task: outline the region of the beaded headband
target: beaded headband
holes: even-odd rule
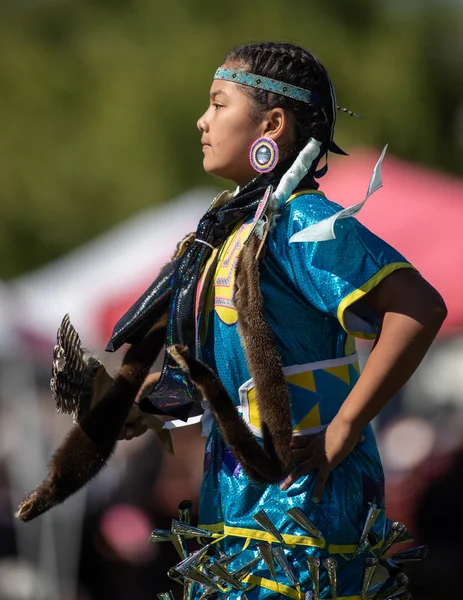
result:
[[[214,79],[225,80],[260,89],[289,97],[307,103],[311,103],[312,93],[311,91],[276,80],[246,72],[238,70],[219,67],[214,75]]]
[[[247,72],[239,70],[220,67],[215,72],[214,79],[234,82],[281,95],[309,104],[320,106],[327,106],[331,104],[331,101],[322,97],[315,92],[277,80]],[[338,106],[335,102],[334,91],[330,81],[330,89],[334,106],[333,108],[345,112],[351,116],[360,117],[357,114],[345,108]]]

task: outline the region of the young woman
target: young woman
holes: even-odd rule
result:
[[[199,225],[143,297],[116,326],[108,349],[115,350],[124,342],[148,349],[149,327],[167,315],[166,344],[168,349],[162,374],[148,376],[142,389],[141,411],[187,418],[198,387],[214,413],[206,446],[205,469],[199,509],[199,527],[211,535],[210,553],[194,554],[177,566],[172,575],[189,584],[188,593],[197,598],[212,593],[238,599],[244,592],[249,600],[268,598],[365,598],[376,565],[392,542],[405,539],[404,529],[385,518],[383,471],[370,422],[414,372],[446,317],[446,308],[440,296],[398,252],[350,217],[334,221],[334,238],[323,241],[296,241],[292,237],[342,210],[319,191],[316,180],[327,170],[318,166],[329,151],[341,152],[333,142],[336,108],[335,93],[324,67],[310,52],[288,43],[265,43],[238,47],[228,52],[211,85],[209,106],[198,122],[206,172],[237,183],[236,192],[219,194]],[[385,598],[404,593],[406,581],[395,563],[388,562],[392,575],[383,589],[368,591],[369,597]],[[376,338],[376,343],[361,375],[353,338]]]
[[[234,435],[235,422],[212,406],[216,417],[207,442],[204,479],[200,503],[199,527],[222,537],[220,548],[228,555],[239,553],[229,567],[232,572],[256,556],[267,557],[256,564],[246,578],[248,598],[292,597],[301,599],[307,591],[322,598],[361,598],[383,546],[400,537],[385,517],[383,472],[370,422],[414,372],[446,317],[446,308],[440,296],[398,252],[350,217],[335,223],[335,240],[291,243],[292,236],[342,209],[317,189],[317,163],[330,150],[338,150],[333,141],[336,105],[333,89],[324,66],[309,52],[292,44],[268,43],[237,47],[228,53],[211,86],[209,107],[198,121],[206,171],[238,184],[234,197],[219,197],[213,207],[224,204],[235,219],[219,241],[198,231],[196,242],[210,244],[196,286],[197,357],[212,368],[249,428],[272,457],[272,444],[266,444],[264,426],[273,443],[276,482],[259,464],[254,446],[246,455],[247,438]],[[257,284],[249,273],[237,273],[237,267],[246,270],[240,255],[254,233],[256,205],[270,184],[275,188],[311,139],[320,143],[309,170],[274,216],[262,248]],[[265,136],[278,146],[279,162],[273,169],[256,177],[256,158],[250,162],[250,147]],[[353,337],[376,338],[376,343],[360,377]],[[293,466],[285,474],[284,428],[286,399],[290,404]],[[266,556],[266,541],[277,549],[276,534],[292,568],[289,575],[279,566],[278,551]],[[294,518],[294,508],[300,508],[320,532],[318,538]],[[275,368],[284,377],[289,399],[273,376]],[[275,161],[271,148],[262,151],[260,163]],[[399,592],[404,581],[400,577],[387,583]],[[245,288],[258,287],[261,303]],[[262,323],[251,325],[262,307]],[[278,534],[263,520],[268,515]],[[264,336],[266,323],[272,336]]]

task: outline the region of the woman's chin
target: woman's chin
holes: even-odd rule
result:
[[[237,174],[236,170],[222,166],[214,165],[207,161],[207,159],[205,156],[203,163],[203,167],[205,171],[209,174],[222,179],[233,182],[237,185],[243,186],[249,181],[250,181],[252,177],[241,177]]]
[[[208,161],[206,156],[203,161],[203,167],[206,172],[211,175],[225,179],[232,179],[230,172],[225,168],[213,164],[212,161]]]

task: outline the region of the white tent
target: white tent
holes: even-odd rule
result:
[[[102,339],[102,328],[98,322],[101,312],[106,305],[133,290],[141,292],[149,285],[164,264],[169,261],[177,243],[184,235],[196,229],[198,221],[207,209],[216,192],[209,188],[202,188],[184,194],[167,204],[144,211],[87,244],[35,271],[10,282],[12,292],[17,297],[14,319],[17,328],[52,343],[56,336],[56,331],[65,313],[69,314],[85,345],[100,348],[108,340]]]
[[[12,324],[13,320],[14,310],[16,303],[14,300],[14,295],[7,284],[0,281],[0,356],[6,355],[15,351],[18,346],[18,341]]]

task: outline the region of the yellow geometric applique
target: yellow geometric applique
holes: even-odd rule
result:
[[[233,299],[233,295],[236,271],[236,267],[239,255],[247,238],[251,230],[252,223],[243,224],[239,225],[227,240],[220,254],[213,280],[214,300],[214,308],[221,321],[228,325],[236,324],[238,316]]]
[[[335,367],[327,368],[323,370],[338,378],[342,380],[348,385],[350,385],[350,377],[348,367],[348,365],[343,365]]]
[[[260,422],[260,415],[258,406],[256,398],[256,392],[254,387],[247,392],[248,407],[249,413],[249,420],[250,424],[260,430],[261,423]]]
[[[306,372],[300,373],[292,375],[285,375],[285,380],[290,383],[298,386],[304,389],[315,392],[316,390],[313,372],[311,370]]]
[[[359,363],[357,362],[353,363],[351,364],[353,365],[351,365],[355,371],[359,374],[360,374],[360,370]]]
[[[294,431],[301,431],[315,427],[320,426],[321,424],[321,420],[319,407],[317,403],[312,409],[297,425],[294,429]]]

